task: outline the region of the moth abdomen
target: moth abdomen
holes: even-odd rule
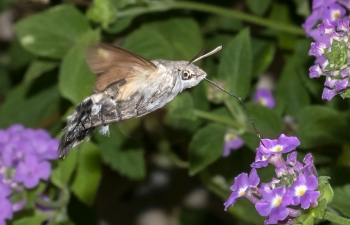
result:
[[[78,105],[74,111],[68,118],[67,125],[65,129],[66,131],[60,141],[58,152],[60,156],[64,156],[68,154],[71,148],[77,145],[85,139],[91,137],[95,128],[102,125],[100,131],[103,135],[108,133],[108,124],[112,122],[117,122],[122,120],[121,116],[118,111],[115,102],[111,99],[104,93],[96,93],[85,99]]]

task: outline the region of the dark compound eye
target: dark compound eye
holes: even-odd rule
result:
[[[182,78],[183,80],[187,80],[191,79],[192,75],[189,71],[185,70],[183,71],[182,72]]]

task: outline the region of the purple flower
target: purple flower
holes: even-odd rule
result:
[[[301,202],[301,206],[303,209],[307,209],[311,206],[310,205],[315,203],[320,195],[320,191],[314,191],[316,190],[318,186],[318,182],[317,178],[313,175],[306,177],[302,174],[299,174],[299,176],[296,182],[292,184],[293,185],[289,188],[288,192],[292,198],[292,205],[299,205]]]
[[[275,100],[272,94],[269,90],[261,88],[256,91],[254,95],[254,102],[258,103],[269,108],[273,108],[275,105]]]
[[[290,198],[287,192],[285,185],[283,185],[272,190],[264,189],[261,190],[263,198],[263,199],[258,202],[255,206],[256,209],[261,216],[270,216],[267,220],[268,223],[275,224],[280,220],[282,220],[286,219],[289,213],[289,211],[287,207],[290,203]]]
[[[28,154],[25,158],[24,161],[19,163],[18,165],[14,176],[14,180],[18,182],[23,182],[24,186],[27,188],[32,188],[38,185],[40,179],[47,180],[48,180],[49,177],[51,172],[51,164],[45,161],[39,162],[37,158],[33,155]]]
[[[283,134],[277,139],[272,140],[268,139],[262,139],[262,140],[256,152],[255,162],[251,164],[251,167],[256,168],[266,167],[269,163],[270,163],[274,164],[277,168],[283,166],[285,163],[283,159],[280,155],[281,153],[285,153],[289,152],[293,150],[299,145],[300,145],[300,141],[295,137],[288,137]]]
[[[9,200],[5,198],[0,198],[0,225],[6,225],[5,219],[12,219],[13,215],[13,213],[11,204]]]
[[[319,65],[317,65],[319,64],[315,65],[311,67],[310,66],[309,73],[310,71],[309,76],[311,78],[317,78],[321,76],[322,75],[322,71]]]
[[[3,178],[4,177],[0,175],[0,199],[3,199],[7,197],[11,194],[11,189],[6,185],[1,182],[1,181]]]
[[[287,155],[287,159],[286,164],[290,166],[294,166],[296,164],[297,160],[297,152],[295,151]]]
[[[338,4],[334,3],[325,8],[324,15],[324,19],[328,19],[332,25],[337,25],[337,21],[342,18],[343,18],[346,12],[344,8]]]
[[[224,150],[222,154],[223,157],[228,157],[230,154],[232,149],[235,150],[239,149],[240,148],[244,145],[244,141],[238,136],[231,133],[227,133],[225,136],[225,143]]]
[[[298,146],[300,145],[300,142],[297,137],[288,137],[283,134],[281,134],[279,138],[277,140],[263,139],[262,138],[262,143],[257,150],[261,152],[262,154],[267,155],[285,153],[289,152],[293,150]]]
[[[251,165],[251,167],[255,168],[259,168],[266,167],[268,164],[268,160],[270,157],[270,155],[265,155],[267,156],[263,155],[257,148],[255,159],[255,160]]]
[[[25,206],[26,204],[26,200],[24,199],[21,200],[13,204],[12,205],[12,210],[15,212],[22,210]]]
[[[315,43],[311,43],[311,47],[308,53],[308,55],[313,55],[317,57],[318,57],[324,54],[326,49],[327,49],[327,45],[323,42],[317,42]]]
[[[302,169],[303,170],[301,170],[304,175],[309,176],[315,176],[317,177],[318,175],[314,164],[314,160],[312,154],[310,153],[308,154],[304,157],[303,161],[305,165]]]
[[[38,139],[34,139],[31,141],[33,149],[37,150],[35,152],[39,159],[56,159],[59,157],[58,154],[57,150],[59,142],[57,139],[47,140],[40,138],[36,138]]]
[[[253,168],[250,173],[249,178],[247,174],[248,173],[242,173],[237,176],[234,181],[234,183],[230,188],[232,192],[228,199],[224,204],[225,208],[225,212],[230,205],[232,205],[233,206],[237,198],[239,198],[243,196],[245,196],[250,200],[255,202],[255,198],[251,193],[250,189],[253,188],[257,187],[260,181],[260,179],[257,173],[256,169]]]
[[[311,15],[307,18],[305,22],[302,26],[307,34],[307,35],[312,37],[315,41],[323,41],[322,35],[315,28],[319,22],[327,19],[331,25],[335,26],[340,19],[344,18],[346,11],[344,7],[343,6],[347,7],[348,3],[345,2],[340,0],[313,0],[312,8],[312,12]]]
[[[326,76],[326,80],[324,84],[325,87],[322,94],[322,99],[330,101],[335,95],[344,93],[350,85],[349,84],[348,77],[350,73],[350,67],[348,58],[348,54],[350,46],[348,43],[349,35],[349,18],[345,19],[337,20],[338,26],[336,30],[334,26],[330,20],[326,19],[318,26],[321,34],[327,38],[327,41],[312,43],[308,54],[316,56],[316,61],[314,66],[310,67],[309,72],[310,78],[316,78],[322,76]]]

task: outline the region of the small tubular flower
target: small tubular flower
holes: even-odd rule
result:
[[[227,211],[227,207],[231,205],[233,206],[237,198],[244,197],[242,196],[247,196],[249,200],[249,198],[253,197],[251,194],[250,189],[253,188],[257,187],[260,181],[260,179],[257,173],[256,169],[253,168],[250,173],[249,178],[247,173],[242,173],[237,176],[234,181],[234,183],[230,188],[232,192],[228,199],[224,204],[225,208]]]
[[[297,152],[292,152],[300,143],[297,137],[288,137],[283,134],[277,139],[263,139],[257,149],[255,162],[251,164],[252,170],[249,177],[245,172],[236,177],[234,183],[231,188],[232,193],[224,204],[227,211],[227,207],[234,204],[237,198],[244,196],[252,202],[260,215],[267,217],[264,224],[293,224],[302,213],[308,213],[312,211],[302,211],[318,205],[318,199],[320,195],[320,191],[315,191],[318,187],[318,178],[313,158],[311,154],[307,154],[301,163],[297,159]],[[267,166],[269,164],[274,165],[277,178],[273,177],[270,182],[259,184],[260,180],[257,174],[257,169]],[[285,160],[282,156],[283,153],[289,153]]]
[[[287,207],[290,203],[290,199],[288,195],[287,194],[287,190],[285,186],[286,185],[284,185],[271,190],[263,189],[262,192],[263,199],[258,202],[255,206],[256,209],[261,216],[269,216],[268,221],[268,222],[276,225],[277,221],[286,219],[289,213],[289,211]]]
[[[317,179],[314,175],[308,176],[310,177],[305,177],[305,175],[301,173],[298,178],[296,182],[292,184],[288,191],[288,192],[292,198],[292,205],[297,205],[301,204],[302,209],[308,209],[312,203],[316,202],[317,198],[321,195],[319,191],[314,191],[318,188],[318,183]]]
[[[273,108],[275,105],[275,100],[271,91],[267,90],[268,89],[261,88],[256,91],[254,95],[254,102],[260,104],[269,108]]]
[[[16,124],[11,126],[6,130],[0,130],[0,225],[7,224],[5,220],[12,219],[14,212],[22,210],[28,201],[24,198],[26,189],[24,188],[35,188],[39,183],[40,179],[45,180],[49,179],[51,171],[51,165],[47,160],[58,158],[57,150],[58,144],[58,140],[52,139],[47,131],[41,129],[37,130],[24,128],[21,124]]]
[[[236,150],[240,148],[244,145],[244,141],[237,135],[234,134],[230,132],[227,132],[225,136],[225,142],[224,149],[222,155],[224,157],[228,157],[230,154],[232,150]]]
[[[322,95],[322,99],[330,101],[336,95],[344,93],[350,86],[348,78],[350,72],[349,59],[350,45],[348,44],[349,34],[349,18],[337,20],[338,26],[336,27],[326,18],[318,27],[321,34],[327,38],[327,41],[318,42],[312,43],[308,54],[316,57],[316,61],[314,66],[310,67],[309,72],[310,78],[317,78],[324,75],[326,78]]]

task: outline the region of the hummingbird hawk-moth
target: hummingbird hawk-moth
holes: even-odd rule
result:
[[[85,99],[76,107],[74,112],[67,119],[67,124],[65,132],[60,141],[58,149],[59,156],[65,156],[69,153],[70,149],[83,141],[85,137],[90,137],[96,127],[100,127],[100,132],[104,134],[108,133],[108,124],[142,116],[164,106],[185,89],[193,87],[206,77],[206,72],[193,64],[195,62],[205,57],[212,55],[221,49],[221,45],[208,53],[203,55],[205,48],[200,52],[190,61],[172,61],[160,59],[150,61],[134,53],[128,51],[119,47],[103,43],[88,48],[87,55],[87,63],[91,71],[97,74],[98,76],[93,89],[94,93]]]

